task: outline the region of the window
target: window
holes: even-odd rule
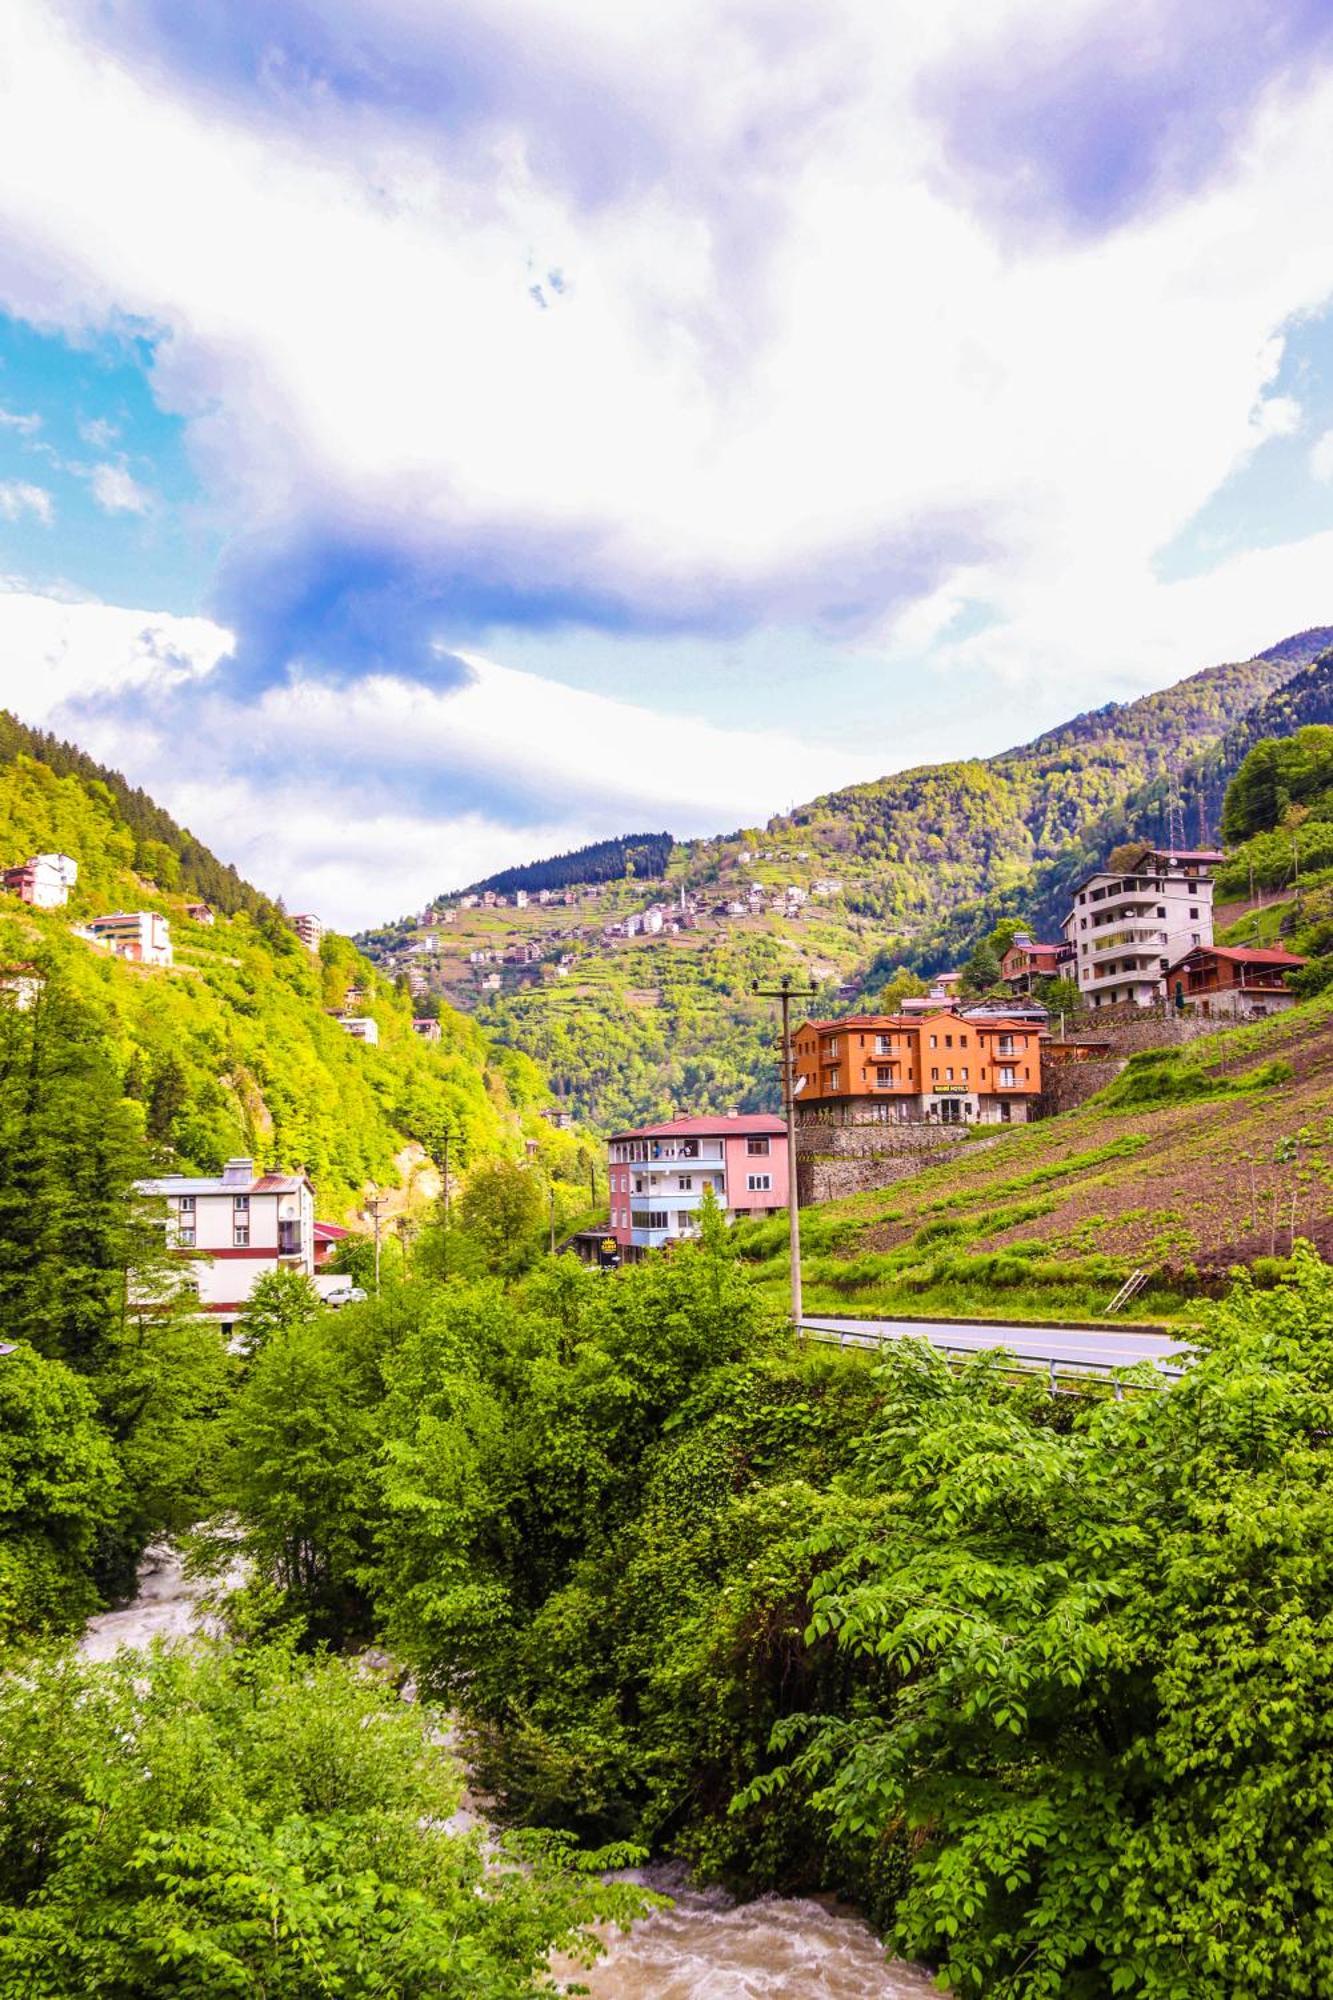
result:
[[[770,1141],[768,1137],[750,1137],[747,1141],[747,1155],[754,1157],[767,1157],[770,1152]]]
[[[194,1213],[196,1206],[196,1198],[192,1195],[183,1195],[179,1197],[178,1206],[181,1214]]]
[[[945,1074],[946,1081],[952,1082],[954,1077],[954,1071],[952,1066],[946,1066]]]
[[[837,1068],[833,1068],[828,1075],[828,1087],[832,1092],[837,1092],[840,1087],[840,1072]]]
[[[249,1247],[250,1233],[248,1224],[236,1224],[233,1231],[234,1247],[241,1248]]]
[[[1016,1082],[1016,1069],[1011,1066],[1001,1066],[998,1072],[998,1082],[1003,1087],[1012,1087]]]
[[[1199,917],[1199,909],[1196,907],[1191,907],[1189,914],[1191,920],[1197,921]]]
[[[193,1222],[178,1226],[176,1237],[176,1243],[178,1247],[185,1248],[194,1247],[196,1243],[196,1231]]]
[[[952,1034],[945,1034],[945,1045],[948,1049],[953,1047],[953,1038]]]
[[[961,1070],[961,1079],[965,1084],[969,1078],[969,1071],[967,1066],[963,1066]]]
[[[772,1186],[772,1178],[770,1174],[749,1174],[747,1178],[747,1189],[752,1192],[759,1191],[770,1191]]]
[[[1012,1104],[1007,1100],[1002,1100],[1000,1106],[1000,1118],[1001,1122],[1012,1122]]]
[[[937,1037],[935,1034],[931,1034],[929,1038],[929,1045],[931,1049],[936,1049],[938,1045]]]
[[[249,1213],[250,1199],[248,1195],[236,1195],[234,1199],[234,1211],[238,1213]]]
[[[939,1075],[938,1067],[932,1067],[931,1072],[932,1081],[938,1081]]]
[[[678,1175],[678,1191],[685,1192],[692,1192],[694,1184],[692,1175]]]
[[[875,1078],[876,1086],[885,1087],[891,1086],[893,1079],[892,1068],[888,1065],[881,1065],[876,1068]]]
[[[968,1045],[968,1039],[966,1034],[960,1036],[959,1041],[959,1047],[965,1049]]]
[[[669,1214],[665,1211],[640,1211],[633,1219],[638,1226],[646,1228],[650,1230],[667,1231],[669,1227]]]

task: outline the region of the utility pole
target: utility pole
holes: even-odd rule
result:
[[[783,1100],[787,1130],[788,1157],[791,1317],[793,1328],[799,1332],[803,1316],[800,1250],[799,1197],[797,1176],[795,1098],[790,1029],[790,1009],[792,1000],[812,1000],[817,997],[815,989],[799,989],[794,986],[791,975],[783,974],[776,988],[765,988],[754,982],[751,990],[757,997],[777,998],[781,1004]]]
[[[374,1183],[370,1183],[366,1206],[372,1218],[374,1237],[374,1288],[378,1297],[381,1287],[381,1224],[382,1204],[388,1199],[387,1195],[382,1195]]]
[[[556,1253],[556,1193],[554,1181],[550,1180],[548,1184],[549,1238],[549,1253],[553,1258]]]
[[[427,1148],[430,1157],[441,1176],[442,1275],[448,1275],[448,1253],[451,1216],[450,1144],[462,1136],[446,1121],[434,1134]]]

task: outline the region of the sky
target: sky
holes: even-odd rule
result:
[[[348,928],[399,915],[492,869],[623,830],[725,831],[903,765],[1001,750],[1084,708],[1125,699],[1333,616],[1333,4],[1321,0],[995,0],[986,10],[954,0],[679,0],[675,8],[532,0],[8,0],[0,13],[0,703],[116,764],[266,890]]]

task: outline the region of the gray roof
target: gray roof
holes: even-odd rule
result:
[[[164,1196],[179,1195],[244,1194],[297,1192],[308,1184],[303,1175],[268,1172],[249,1177],[228,1180],[218,1176],[170,1175],[138,1181],[135,1186],[143,1193]]]

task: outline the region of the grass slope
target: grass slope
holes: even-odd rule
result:
[[[1137,1057],[1105,1091],[1075,1112],[964,1146],[950,1162],[901,1184],[806,1211],[805,1305],[812,1311],[1037,1318],[1095,1317],[1131,1269],[1145,1267],[1153,1278],[1139,1310],[1149,1319],[1195,1311],[1200,1281],[1235,1264],[1284,1256],[1299,1235],[1333,1257],[1333,995],[1322,995],[1287,1015]],[[785,1227],[766,1222],[737,1229],[738,1250],[778,1292],[786,1284]]]

